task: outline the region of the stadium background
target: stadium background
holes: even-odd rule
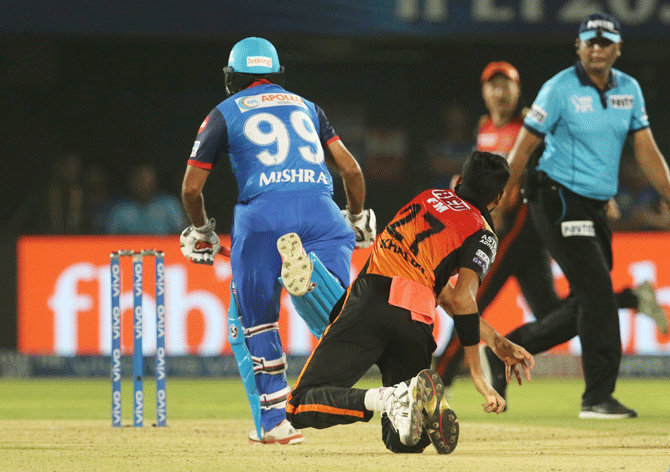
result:
[[[485,111],[480,94],[479,73],[490,60],[506,60],[516,65],[522,77],[522,101],[529,106],[543,82],[576,60],[573,42],[580,19],[602,9],[618,15],[622,23],[625,50],[616,67],[636,77],[641,84],[658,144],[665,156],[670,156],[670,88],[670,0],[551,1],[457,0],[282,1],[164,2],[159,6],[147,1],[95,5],[80,0],[32,1],[0,5],[0,108],[2,115],[0,150],[2,157],[0,224],[2,235],[0,269],[0,349],[17,350],[16,244],[20,234],[10,225],[17,212],[46,185],[54,158],[70,150],[79,150],[87,161],[103,166],[113,179],[112,185],[121,187],[129,167],[139,160],[152,162],[160,171],[163,187],[176,192],[199,124],[213,106],[224,98],[222,69],[232,44],[248,35],[262,36],[273,42],[287,71],[287,88],[320,104],[349,148],[365,164],[365,132],[373,128],[399,128],[407,131],[407,167],[400,183],[369,183],[369,204],[385,223],[398,206],[427,184],[424,144],[439,133],[441,107],[456,99],[466,103],[475,119]],[[220,185],[206,190],[209,213],[217,219],[220,232],[228,232],[237,188],[224,162],[214,171]],[[33,264],[49,264],[48,253]],[[64,250],[76,253],[76,243]]]

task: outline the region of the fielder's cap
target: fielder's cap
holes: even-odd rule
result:
[[[519,74],[516,68],[509,63],[504,61],[498,62],[492,62],[487,65],[482,73],[481,80],[482,84],[489,81],[494,75],[501,74],[510,79],[519,83],[520,79]]]
[[[621,42],[620,23],[616,18],[610,15],[603,13],[597,13],[591,15],[581,22],[579,29],[579,39],[583,41],[587,41],[596,37],[603,37],[615,43]]]
[[[229,57],[228,66],[232,67],[235,72],[254,74],[267,74],[281,71],[278,55],[274,46],[268,41],[264,39],[256,37],[248,37],[236,43],[232,49]]]

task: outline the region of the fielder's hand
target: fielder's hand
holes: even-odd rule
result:
[[[493,346],[490,346],[494,352],[506,365],[506,382],[510,383],[512,372],[516,377],[519,385],[522,385],[522,376],[519,367],[520,365],[523,370],[524,375],[527,381],[531,381],[531,374],[530,372],[534,365],[534,357],[525,349],[503,337],[497,339]]]
[[[346,220],[354,231],[356,238],[356,248],[366,248],[370,246],[374,243],[376,236],[376,218],[372,209],[367,209],[358,214],[352,214],[347,207],[346,209],[341,211]]]
[[[185,257],[198,264],[214,265],[214,256],[220,251],[220,241],[218,236],[215,232],[215,220],[211,217],[208,222],[204,226],[196,228],[192,225],[186,228],[181,234],[180,239],[181,250]]]

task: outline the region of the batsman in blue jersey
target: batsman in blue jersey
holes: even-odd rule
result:
[[[334,294],[319,310],[293,303],[316,336],[322,334],[331,307],[349,283],[351,254],[355,246],[366,247],[373,243],[376,231],[373,211],[364,209],[365,183],[360,166],[341,141],[321,109],[313,103],[283,88],[283,71],[275,47],[266,40],[250,36],[233,46],[224,74],[228,97],[211,111],[200,127],[188,163],[183,182],[182,199],[192,224],[181,235],[182,252],[193,262],[211,264],[219,249],[214,220],[207,217],[202,191],[211,169],[222,155],[227,155],[237,180],[239,195],[235,206],[230,257],[233,277],[229,320],[236,357],[243,378],[256,379],[244,384],[254,412],[260,399],[260,419],[249,437],[250,442],[292,444],[304,441],[303,435],[286,421],[285,404],[290,391],[286,378],[286,361],[278,329],[281,280],[295,300],[315,296],[317,302],[323,299],[323,290],[328,289]],[[342,176],[348,207],[341,211],[333,200],[333,183],[327,164]],[[245,345],[253,362],[253,374],[244,361]],[[239,343],[238,313],[246,343]],[[315,284],[312,271],[320,277]]]
[[[645,174],[666,202],[670,204],[670,174],[667,163],[657,147],[651,131],[640,86],[634,78],[612,67],[621,53],[622,43],[619,21],[612,16],[600,13],[589,16],[581,23],[576,44],[579,59],[574,66],[560,72],[544,84],[536,98],[508,158],[511,172],[508,189],[517,184],[530,155],[543,140],[545,149],[535,170],[533,190],[529,198],[531,216],[538,232],[553,258],[561,268],[571,286],[567,305],[540,321],[543,325],[537,337],[520,344],[532,353],[541,352],[576,335],[580,336],[585,386],[579,418],[635,418],[638,413],[618,402],[613,396],[622,354],[618,310],[611,279],[612,257],[611,233],[606,214],[606,203],[617,191],[620,160],[625,140],[630,139],[636,158]]]

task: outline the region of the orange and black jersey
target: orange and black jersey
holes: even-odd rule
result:
[[[473,269],[482,280],[495,258],[497,247],[497,238],[492,229],[492,224],[488,210],[480,207],[473,201],[460,196],[452,190],[432,189],[423,192],[400,210],[376,240],[365,273],[383,275],[388,277],[399,276],[418,282],[439,294],[450,278],[462,267]]]
[[[523,111],[511,118],[509,122],[499,127],[495,125],[490,115],[481,116],[477,132],[477,139],[476,150],[483,151],[494,153],[507,158],[523,125],[523,121],[526,114],[525,108]]]

